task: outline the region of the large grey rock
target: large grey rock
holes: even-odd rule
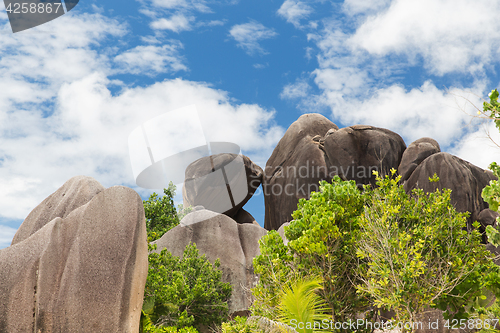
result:
[[[136,192],[126,187],[118,186],[101,191],[87,203],[48,222],[40,221],[44,226],[28,238],[0,251],[0,332],[18,333],[35,332],[69,333],[78,332],[134,332],[138,331],[148,264],[145,220],[142,200]]]
[[[428,157],[433,154],[440,152],[440,147],[437,141],[428,137],[424,137],[417,140],[411,143],[404,152],[402,156],[401,162],[398,168],[398,173],[402,176],[401,181],[402,183],[408,179],[419,164]]]
[[[322,139],[320,139],[320,148],[324,150],[329,171],[342,176],[348,180],[354,180],[358,186],[365,185],[376,186],[376,181],[373,171],[377,171],[381,177],[390,174],[391,169],[397,169],[401,161],[403,153],[406,149],[406,145],[403,139],[398,134],[387,129],[364,125],[353,125],[355,126],[346,127],[336,131],[331,131]]]
[[[258,240],[268,232],[264,228],[250,223],[239,224],[224,214],[219,214],[206,210],[199,210],[190,213],[184,217],[180,224],[167,232],[158,240],[151,243],[156,244],[158,253],[165,248],[175,256],[182,257],[184,250],[189,243],[195,243],[200,254],[205,254],[208,260],[212,263],[218,258],[220,259],[223,281],[231,283],[233,290],[229,305],[229,312],[233,314],[248,313],[251,302],[248,289],[256,286],[258,278],[253,272],[253,258],[260,253]]]
[[[265,198],[265,229],[270,230],[277,230],[281,224],[292,220],[291,214],[297,209],[297,204],[301,198],[309,199],[311,191],[319,191],[319,182],[323,180],[330,182],[335,175],[339,175],[342,180],[354,180],[359,186],[367,184],[375,186],[375,177],[372,171],[378,171],[381,176],[388,174],[390,169],[397,169],[399,165],[406,146],[403,140],[398,134],[386,129],[363,125],[356,125],[340,129],[333,123],[323,116],[318,114],[307,114],[302,116],[290,126],[274,150],[266,165],[263,186]]]
[[[299,199],[304,198],[308,199],[311,191],[317,191],[321,180],[331,181],[324,153],[320,148],[319,139],[324,137],[329,130],[335,131],[339,128],[325,117],[319,114],[306,114],[299,117],[297,121],[291,124],[275,148],[271,156],[268,160],[264,171],[263,188],[265,199],[265,218],[264,227],[268,230],[277,230],[281,224],[292,220],[291,214],[296,210]]]
[[[58,217],[64,218],[75,209],[89,202],[93,197],[104,189],[101,184],[91,177],[81,176],[75,176],[69,180],[55,192],[48,197],[34,209],[33,209],[17,231],[12,241],[11,245],[18,243],[29,237],[55,218]]]
[[[189,165],[185,172],[185,180],[183,190],[183,203],[185,207],[201,205],[209,210],[228,215],[230,217],[234,217],[237,213],[253,195],[262,182],[263,172],[261,168],[250,160],[247,156],[227,153],[223,153],[201,158],[197,160]]]
[[[409,178],[404,184],[405,191],[409,192],[415,188],[420,188],[427,192],[432,192],[438,189],[451,189],[451,201],[456,210],[460,212],[470,212],[470,216],[467,222],[467,227],[470,231],[472,227],[472,222],[478,220],[480,212],[489,207],[488,205],[482,198],[481,193],[483,188],[492,180],[498,179],[488,170],[484,170],[468,162],[450,154],[444,152],[440,152],[431,155],[425,159],[417,166]],[[435,173],[440,177],[440,182],[429,182],[429,177],[432,177]],[[483,226],[479,231],[484,232]]]

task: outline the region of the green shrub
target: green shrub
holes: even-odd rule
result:
[[[179,329],[180,328],[169,326],[155,326],[152,322],[149,316],[143,312],[141,318],[141,326],[140,333],[199,333],[197,329],[191,326],[184,327]]]
[[[358,265],[356,254],[356,240],[359,234],[358,218],[363,211],[363,206],[368,199],[367,192],[360,192],[354,181],[344,182],[336,175],[331,184],[324,181],[320,183],[320,192],[312,192],[309,200],[300,199],[297,210],[292,215],[294,219],[289,226],[285,228],[285,234],[289,242],[286,247],[276,231],[271,231],[259,241],[261,254],[254,259],[254,270],[260,277],[259,284],[251,291],[256,299],[252,307],[255,314],[272,319],[278,317],[277,307],[279,303],[279,294],[284,284],[293,277],[320,276],[324,282],[319,294],[328,307],[334,322],[338,321],[342,322],[355,319],[356,314],[367,309],[369,303],[367,298],[357,293],[355,287],[358,278],[355,272]]]
[[[394,310],[399,322],[416,322],[416,315],[429,306],[443,310],[446,318],[468,318],[471,307],[480,298],[484,298],[487,289],[494,290],[497,284],[498,268],[490,259],[491,255],[482,244],[479,232],[475,230],[469,233],[463,230],[468,213],[457,213],[450,201],[450,190],[438,191],[426,194],[420,189],[414,189],[411,196],[406,194],[402,185],[398,185],[400,176],[394,179],[387,175],[384,179],[377,176],[377,183],[379,187],[372,192],[372,200],[365,206],[360,225],[362,230],[358,243],[358,256],[367,262],[367,266],[360,266],[359,273],[363,283],[358,285],[358,290],[372,297],[376,306]],[[429,181],[439,181],[436,175]],[[476,230],[479,223],[475,222]],[[392,170],[393,176],[396,171]]]
[[[228,316],[228,301],[231,295],[231,285],[221,281],[220,261],[217,259],[213,266],[204,255],[200,257],[195,244],[191,244],[186,247],[182,259],[174,256],[164,248],[160,253],[149,253],[149,268],[145,292],[143,310],[155,325],[182,327],[221,324]],[[154,250],[155,246],[150,246],[150,251]]]

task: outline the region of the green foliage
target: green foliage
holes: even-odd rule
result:
[[[182,327],[221,324],[228,316],[228,301],[231,294],[231,287],[229,283],[221,282],[220,260],[218,260],[212,265],[204,255],[200,257],[195,244],[191,244],[186,247],[182,259],[174,256],[165,249],[158,253],[150,252],[155,250],[156,246],[150,246],[148,278],[145,289],[145,296],[143,310],[155,325]]]
[[[489,204],[489,208],[495,211],[500,212],[499,208],[500,202],[500,182],[497,180],[492,180],[489,185],[484,188],[482,192],[482,196],[485,201]],[[495,246],[500,246],[500,235],[499,231],[491,226],[487,226],[486,233],[488,237],[488,241]],[[494,162],[488,167],[493,171],[494,175],[500,178],[500,166]],[[500,218],[497,218],[497,222],[500,226]]]
[[[476,327],[480,329],[479,333],[500,333],[500,324],[498,320],[500,317],[500,301],[498,298],[495,303],[491,307],[487,308],[483,308],[479,310],[475,317],[477,323],[478,323]]]
[[[359,234],[358,217],[363,210],[363,206],[369,196],[359,191],[354,181],[344,182],[336,175],[331,184],[324,181],[320,183],[320,192],[312,192],[309,200],[300,199],[297,210],[292,215],[294,219],[289,226],[285,228],[285,234],[289,242],[286,247],[276,231],[271,231],[259,241],[261,254],[254,259],[254,270],[260,277],[259,284],[251,291],[256,299],[252,308],[255,314],[271,318],[277,318],[280,291],[287,281],[295,277],[304,277],[310,275],[320,276],[324,282],[319,294],[329,308],[329,314],[334,321],[346,321],[354,318],[357,313],[366,309],[369,304],[367,298],[356,293],[356,289],[353,283],[357,281],[355,270],[358,265],[356,254],[356,240]]]
[[[483,104],[483,110],[487,115],[489,112],[489,117],[494,120],[496,126],[500,131],[500,103],[498,102],[499,94],[498,90],[494,88],[489,95],[490,101],[489,103],[485,101]]]
[[[185,327],[178,329],[177,327],[167,326],[155,326],[152,322],[150,316],[142,311],[141,319],[141,323],[140,327],[141,327],[140,333],[199,333],[197,329],[191,326]]]
[[[482,194],[483,199],[489,204],[490,209],[495,211],[499,211],[500,199],[500,185],[499,181],[495,180],[490,182],[490,184],[483,189]],[[500,178],[500,167],[495,161],[489,167],[493,172],[496,177]]]
[[[293,261],[294,261],[293,255],[290,254],[288,247],[284,245],[283,240],[275,230],[272,230],[259,240],[260,250],[260,254],[253,259],[254,273],[259,275],[259,282],[256,287],[252,289],[252,295],[256,298],[251,307],[253,315],[270,318],[277,318],[277,306],[279,302],[279,295],[282,286],[288,281],[295,269]]]
[[[148,200],[143,201],[146,220],[147,236],[149,243],[160,238],[169,230],[179,224],[179,218],[178,218],[173,199],[175,195],[176,188],[171,181],[169,187],[164,189],[164,197],[159,197],[155,192],[150,196]]]
[[[483,189],[482,194],[483,199],[489,204],[489,208],[495,211],[499,212],[500,198],[500,185],[499,181],[490,181],[490,184]],[[500,103],[498,102],[499,94],[498,90],[496,89],[489,94],[490,102],[483,102],[483,112],[490,115],[488,116],[495,121],[496,126],[500,131]],[[489,242],[496,246],[500,246],[500,235],[499,231],[491,226],[487,226],[486,231]],[[500,178],[500,166],[494,161],[489,167],[498,178]],[[498,218],[496,222],[500,224],[500,218]]]
[[[232,321],[228,322],[222,323],[222,333],[249,333],[264,332],[259,329],[256,323],[250,321],[245,317],[236,316]]]
[[[376,306],[394,310],[398,321],[402,322],[415,321],[416,315],[429,306],[436,307],[446,311],[444,316],[467,317],[466,308],[482,297],[487,287],[492,287],[493,279],[488,280],[486,276],[490,270],[496,270],[498,278],[498,269],[488,257],[489,253],[480,242],[480,236],[476,229],[469,234],[464,229],[467,214],[456,212],[450,201],[450,190],[438,191],[426,194],[420,189],[414,189],[411,196],[406,194],[403,187],[398,184],[400,177],[395,178],[387,176],[383,179],[377,176],[378,188],[373,191],[371,201],[366,206],[360,220],[363,232],[360,233],[357,256],[368,262],[367,266],[359,266],[360,277],[363,283],[358,285],[359,291],[372,297]],[[440,181],[436,175],[430,181]],[[392,170],[393,177],[396,170]]]

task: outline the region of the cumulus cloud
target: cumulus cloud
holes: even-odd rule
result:
[[[292,23],[296,28],[300,28],[300,20],[308,17],[313,11],[313,8],[301,1],[295,0],[285,0],[284,2],[278,10],[277,13],[281,16],[287,20],[287,22]]]
[[[170,30],[177,33],[181,31],[190,30],[192,29],[191,22],[194,21],[194,17],[187,17],[181,14],[176,14],[178,15],[174,15],[167,19],[165,18],[161,18],[151,23],[151,28],[158,30]]]
[[[485,169],[493,162],[500,162],[500,133],[492,121],[488,121],[487,123],[468,134],[458,141],[456,145],[450,151],[450,153],[454,154],[467,161],[469,161],[478,166]]]
[[[438,89],[431,81],[426,81],[419,88],[406,89],[400,84],[394,84],[387,87],[373,87],[368,90],[364,90],[365,72],[346,69],[340,70],[326,69],[324,70],[317,70],[315,82],[323,92],[320,97],[322,103],[330,107],[333,119],[338,120],[344,124],[367,124],[387,128],[398,133],[409,143],[421,137],[427,136],[436,139],[442,147],[446,147],[467,133],[466,124],[471,118],[462,111],[463,106],[457,100],[457,96],[463,95],[463,89],[450,88],[449,92]],[[481,105],[480,98],[470,97],[475,105]],[[472,88],[477,94],[481,91],[482,87],[477,86]],[[366,93],[358,96],[358,90]]]
[[[181,43],[177,42],[169,45],[157,46],[152,45],[142,46],[138,46],[116,56],[114,60],[118,63],[122,65],[124,71],[133,74],[141,74],[153,76],[159,73],[185,71],[188,69],[184,64],[178,50],[183,47]]]
[[[285,99],[289,99],[304,98],[308,96],[308,93],[311,87],[310,86],[305,80],[297,80],[295,83],[289,84],[284,87],[280,95],[280,98]]]
[[[350,40],[353,46],[358,47],[376,56],[383,56],[391,54],[405,55],[410,62],[415,64],[421,56],[424,60],[424,64],[431,74],[442,75],[453,72],[475,73],[500,55],[500,2],[488,0],[480,0],[472,2],[465,0],[424,0],[416,2],[411,0],[398,0],[392,2],[388,9],[368,16],[366,20],[357,30]]]
[[[474,105],[482,106],[482,101],[478,96],[484,96],[490,85],[485,78],[497,62],[500,51],[500,24],[497,18],[500,12],[500,4],[486,0],[473,3],[461,0],[453,2],[447,0],[416,2],[404,0],[387,1],[383,0],[360,1],[356,0],[346,0],[343,9],[355,30],[344,29],[337,17],[323,20],[323,30],[308,34],[308,40],[314,43],[318,52],[318,68],[311,72],[314,83],[319,89],[319,94],[313,95],[303,80],[285,86],[280,96],[286,99],[299,99],[299,106],[309,111],[311,105],[318,107],[325,106],[330,110],[332,120],[345,125],[366,124],[387,128],[401,135],[408,144],[421,137],[428,136],[437,140],[442,148],[482,167],[487,167],[495,149],[486,144],[484,131],[478,130],[475,122],[469,123],[472,117],[461,111]],[[434,75],[457,74],[469,79],[462,86],[456,82],[446,89],[429,79],[409,88],[401,82],[412,66],[420,66],[423,62],[422,77]],[[470,91],[470,103],[459,97],[467,94],[465,90]]]
[[[4,90],[0,98],[0,181],[2,188],[0,195],[0,219],[24,219],[33,208],[70,178],[76,175],[92,176],[106,187],[122,184],[135,188],[140,194],[147,195],[153,192],[135,187],[128,151],[128,134],[143,122],[169,111],[191,104],[199,105],[200,115],[206,128],[207,140],[233,142],[241,146],[242,152],[260,164],[267,159],[285,130],[274,124],[274,110],[247,104],[235,105],[226,92],[212,88],[208,83],[177,79],[168,80],[141,87],[126,86],[121,82],[108,78],[116,72],[113,60],[123,65],[120,70],[158,72],[168,70],[184,70],[183,64],[176,61],[169,46],[139,46],[116,56],[116,45],[105,43],[107,37],[122,37],[128,32],[119,22],[97,15],[66,15],[54,21],[54,33],[0,34],[0,88]],[[12,226],[1,225],[0,236],[10,240],[13,234]],[[148,57],[155,57],[160,63],[147,64]],[[186,141],[190,138],[186,132]]]
[[[272,38],[278,35],[274,30],[266,27],[262,24],[255,21],[250,21],[252,22],[242,24],[234,25],[230,30],[230,36],[236,40],[238,47],[242,48],[246,53],[250,55],[259,54],[263,55],[269,53],[259,45],[259,41]]]

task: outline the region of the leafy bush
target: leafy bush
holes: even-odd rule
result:
[[[358,290],[371,296],[376,306],[394,310],[398,322],[416,322],[416,315],[429,306],[445,310],[445,317],[467,317],[466,307],[482,295],[486,286],[485,273],[495,266],[489,258],[490,254],[480,242],[481,238],[477,230],[468,233],[463,230],[468,213],[457,213],[450,201],[450,190],[438,191],[426,194],[420,189],[414,189],[411,196],[405,193],[403,186],[399,185],[400,176],[394,179],[387,175],[384,180],[377,175],[378,188],[373,191],[370,203],[366,205],[360,222],[362,230],[358,244],[358,256],[369,263],[360,272],[360,279],[364,282],[358,286]],[[436,175],[429,181],[439,181]],[[479,223],[475,222],[476,230]],[[396,171],[392,170],[393,176]]]
[[[199,333],[197,329],[191,326],[185,327],[178,329],[177,327],[167,326],[155,326],[152,322],[149,316],[142,311],[141,322],[141,326],[140,333]]]
[[[366,194],[359,191],[354,181],[344,182],[336,175],[331,184],[324,181],[320,183],[320,192],[312,192],[309,200],[300,199],[297,210],[292,215],[294,219],[289,226],[285,228],[285,235],[290,242],[285,246],[277,231],[271,231],[259,241],[261,254],[254,259],[254,270],[260,277],[259,284],[251,291],[256,299],[252,308],[255,314],[271,318],[277,318],[280,291],[285,283],[295,275],[302,277],[313,275],[321,277],[324,282],[319,294],[326,303],[334,322],[354,320],[357,313],[367,309],[369,303],[367,298],[357,293],[355,287],[358,278],[355,272],[359,262],[356,256],[356,240],[359,234],[358,216],[362,213],[364,204],[369,198]]]
[[[206,258],[204,254],[201,258],[195,244],[191,244],[186,247],[182,259],[174,256],[165,249],[158,253],[150,252],[149,257],[149,268],[145,292],[143,310],[155,325],[182,327],[219,324],[228,317],[228,301],[231,294],[231,285],[221,281],[220,261],[217,259],[213,266]],[[155,250],[155,246],[150,246],[150,251]]]

